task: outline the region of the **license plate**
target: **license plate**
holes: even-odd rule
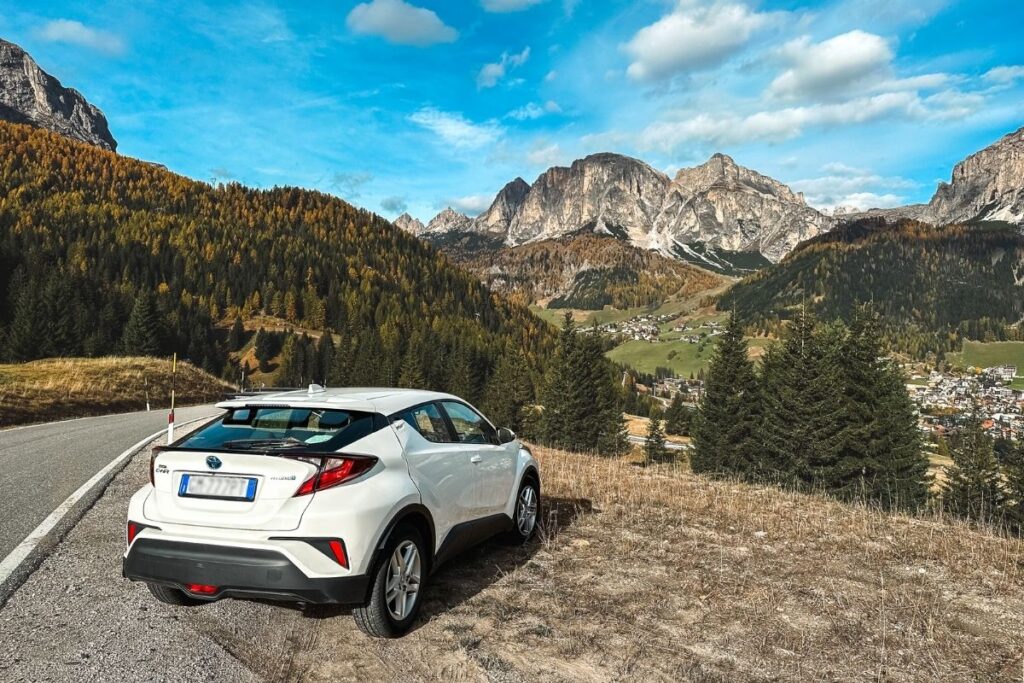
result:
[[[257,479],[253,478],[188,474],[183,474],[179,488],[179,496],[228,500],[253,501],[255,497]]]

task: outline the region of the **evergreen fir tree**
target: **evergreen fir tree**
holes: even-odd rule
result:
[[[1007,453],[1003,471],[1005,481],[1006,495],[1004,507],[1004,516],[1009,526],[1019,535],[1024,536],[1024,441],[1018,441],[1015,449]]]
[[[422,369],[420,360],[414,350],[410,348],[405,355],[400,371],[399,380],[399,386],[404,388],[419,389],[426,389],[427,385],[425,377]]]
[[[134,305],[123,332],[121,343],[122,351],[128,355],[151,356],[158,356],[161,350],[160,337],[160,323],[152,295],[147,291],[143,291],[136,297]],[[197,363],[201,363],[203,355],[201,345],[196,347],[198,351]],[[189,357],[194,357],[190,346]]]
[[[649,463],[666,462],[669,458],[669,453],[666,447],[665,435],[662,429],[662,420],[660,415],[654,414],[649,420],[648,428],[644,450],[646,461]]]
[[[919,510],[929,501],[932,481],[927,454],[923,449],[914,405],[906,390],[906,383],[901,370],[890,362],[883,369],[878,387],[878,399],[875,418],[876,427],[870,462],[875,464],[875,477],[867,481],[865,497],[888,509]]]
[[[683,402],[681,393],[677,393],[673,398],[668,408],[665,413],[665,432],[668,434],[689,436],[692,418],[692,412]]]
[[[317,380],[323,384],[327,385],[332,366],[335,353],[335,349],[332,332],[325,329],[322,334],[316,345],[317,367]]]
[[[6,356],[11,360],[16,362],[33,360],[40,357],[40,341],[45,333],[45,324],[42,318],[42,311],[39,309],[32,285],[27,284],[21,287],[15,300],[13,318],[6,335]]]
[[[693,425],[694,450],[691,459],[691,466],[694,472],[760,478],[760,394],[753,364],[749,358],[740,319],[733,312],[713,354],[706,374],[700,371],[706,378],[698,412]]]
[[[487,385],[482,404],[483,410],[497,425],[507,427],[517,433],[521,433],[527,409],[535,402],[534,388],[526,360],[521,351],[508,347],[501,356]]]
[[[236,316],[228,336],[228,346],[230,351],[238,351],[245,345],[245,330],[241,317]]]
[[[995,521],[1002,511],[1004,500],[999,468],[994,456],[991,438],[986,435],[977,416],[971,415],[963,433],[954,441],[951,456],[954,463],[946,468],[946,479],[942,487],[942,501],[944,509],[952,515],[984,523]]]

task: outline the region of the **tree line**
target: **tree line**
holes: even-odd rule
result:
[[[722,476],[733,476],[760,483],[776,483],[802,490],[825,492],[846,500],[865,500],[888,509],[919,510],[928,501],[930,480],[914,409],[899,368],[883,357],[877,319],[872,312],[859,308],[848,328],[843,322],[821,323],[805,310],[783,333],[780,341],[769,348],[758,370],[749,356],[739,317],[733,313],[708,369],[694,430],[693,471]]]

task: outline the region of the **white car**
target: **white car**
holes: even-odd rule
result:
[[[441,563],[476,543],[503,532],[513,542],[525,543],[535,532],[540,498],[540,477],[537,461],[509,429],[497,429],[471,405],[450,394],[400,389],[323,389],[312,385],[309,390],[239,398],[218,404],[224,414],[168,447],[153,449],[149,483],[132,497],[128,507],[123,576],[146,583],[157,600],[177,605],[194,605],[224,597],[233,597],[350,605],[358,626],[369,635],[388,637],[403,634],[415,620],[426,579]]]

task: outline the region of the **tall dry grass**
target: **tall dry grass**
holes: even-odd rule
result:
[[[115,412],[144,409],[148,400],[152,408],[169,406],[172,378],[170,360],[139,357],[92,358],[48,359],[19,364],[0,364],[0,428],[20,424]],[[187,363],[179,362],[175,382],[177,400],[181,406],[219,399],[231,386]]]

